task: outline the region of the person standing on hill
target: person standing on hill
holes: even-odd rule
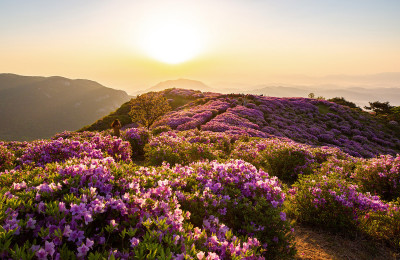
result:
[[[119,137],[120,137],[120,132],[121,124],[119,120],[117,119],[115,119],[111,125],[112,129],[113,127],[114,134],[112,135]]]

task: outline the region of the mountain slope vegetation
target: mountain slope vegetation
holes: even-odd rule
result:
[[[61,77],[36,77],[22,76],[11,74],[0,74],[0,140],[31,140],[41,138],[48,138],[57,133],[66,130],[76,130],[85,125],[109,113],[117,108],[124,102],[130,99],[125,92],[105,87],[95,82],[87,80],[73,80]]]
[[[285,137],[295,141],[307,144],[321,146],[332,146],[337,147],[354,156],[373,157],[380,154],[395,154],[400,152],[400,129],[397,125],[391,126],[365,112],[335,103],[324,100],[304,98],[279,98],[256,95],[226,94],[226,95],[208,92],[202,93],[198,91],[179,89],[170,89],[159,92],[169,98],[175,110],[167,114],[152,126],[168,126],[172,129],[181,130],[198,129],[216,132],[239,133],[255,137]],[[119,118],[125,122],[129,108],[125,104],[124,109]],[[86,129],[103,130],[105,128],[98,128],[94,125]],[[100,124],[103,120],[99,120],[96,124]]]
[[[129,126],[121,131],[121,137],[111,136],[111,130],[74,132],[65,131],[48,139],[29,142],[0,142],[0,255],[5,258],[22,259],[32,258],[45,259],[244,259],[344,258],[396,259],[400,252],[400,155],[394,155],[398,150],[397,130],[364,113],[327,101],[311,99],[284,99],[244,95],[224,95],[171,88],[161,93],[169,97],[174,110],[159,120],[151,129]],[[340,138],[347,137],[347,142],[334,142],[323,134]],[[307,238],[309,234],[326,240],[318,244]],[[349,240],[357,249],[340,247]],[[383,141],[392,142],[391,146],[384,146]]]

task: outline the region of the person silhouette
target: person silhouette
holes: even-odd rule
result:
[[[121,124],[119,120],[117,119],[115,119],[111,125],[112,129],[113,127],[114,134],[112,135],[119,137],[120,137],[120,132]]]

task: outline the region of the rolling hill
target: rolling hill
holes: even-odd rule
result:
[[[85,125],[113,111],[123,103],[130,99],[126,92],[105,87],[94,81],[79,79],[73,80],[61,77],[37,77],[23,76],[12,74],[0,74],[0,139],[7,140],[30,140],[42,138],[48,138],[58,132],[66,130],[76,130]]]
[[[179,106],[174,106],[174,110],[156,122],[152,127],[168,126],[172,129],[181,130],[198,129],[216,132],[222,132],[236,134],[246,134],[250,136],[263,138],[274,137],[288,138],[295,141],[311,145],[338,147],[345,152],[355,156],[373,157],[379,154],[395,154],[400,152],[400,130],[398,126],[391,126],[375,118],[368,113],[324,100],[304,98],[284,98],[268,97],[257,95],[229,94],[221,94],[178,89],[170,89],[160,92],[173,102],[180,100]],[[85,130],[105,130],[92,125]],[[104,119],[100,119],[95,123],[100,125]],[[124,120],[124,113],[119,116]],[[130,111],[125,108],[126,114]],[[102,125],[109,126],[108,122]]]

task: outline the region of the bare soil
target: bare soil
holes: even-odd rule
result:
[[[297,254],[296,259],[351,259],[359,260],[366,259],[380,259],[385,260],[400,259],[400,254],[393,249],[383,244],[376,243],[363,237],[348,237],[344,235],[335,234],[325,231],[309,227],[306,227],[297,225],[295,228],[295,240],[298,253]]]

